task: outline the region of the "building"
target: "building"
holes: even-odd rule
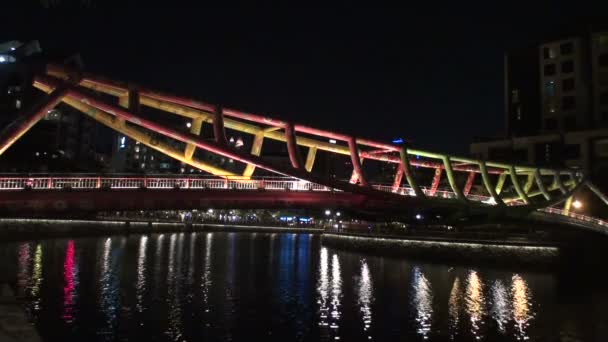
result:
[[[534,46],[507,53],[505,57],[505,133],[503,137],[472,143],[469,150],[473,156],[483,159],[508,161],[557,167],[566,166],[580,168],[597,183],[608,185],[606,178],[608,171],[608,28],[586,26],[584,30],[569,32],[544,41]]]
[[[0,160],[0,172],[48,172],[103,171],[108,160],[110,136],[105,128],[68,106],[60,105],[49,112],[26,134],[7,150]],[[11,41],[0,44],[0,127],[4,127],[17,118],[19,114],[43,95],[31,86],[33,76],[38,73],[42,73],[46,64],[51,61],[82,68],[82,62],[78,54],[61,54],[54,56],[41,48],[40,43],[34,40],[26,43]]]

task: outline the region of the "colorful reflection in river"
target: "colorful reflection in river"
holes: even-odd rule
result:
[[[65,322],[69,324],[73,323],[75,306],[76,306],[75,300],[77,297],[76,289],[79,283],[79,276],[78,265],[75,260],[75,249],[73,240],[69,240],[67,244],[65,257],[63,274],[64,274],[63,318]]]
[[[513,341],[538,339],[538,332],[554,322],[545,307],[556,306],[550,294],[555,292],[553,278],[526,273],[514,273],[498,269],[454,267],[370,256],[328,248],[308,236],[273,234],[176,233],[159,235],[63,240],[49,240],[13,244],[14,268],[13,278],[19,294],[24,295],[29,312],[42,331],[52,332],[50,340],[71,340],[70,334],[80,334],[77,339],[95,341],[138,340],[181,341],[242,339],[251,331],[251,339],[274,340],[395,340],[395,335],[417,340],[488,340]],[[262,292],[269,298],[253,298]],[[544,296],[533,295],[547,290]]]

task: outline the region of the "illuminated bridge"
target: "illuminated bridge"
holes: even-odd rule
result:
[[[44,98],[4,129],[0,135],[0,155],[22,136],[50,110],[61,103],[74,108],[90,118],[148,147],[205,172],[207,177],[159,176],[136,177],[80,176],[65,177],[8,175],[0,178],[0,212],[7,213],[122,210],[212,208],[338,208],[388,217],[407,219],[420,212],[428,212],[448,220],[476,217],[507,218],[527,218],[541,213],[547,217],[567,217],[580,223],[602,228],[608,224],[600,220],[571,213],[570,206],[575,192],[586,185],[607,204],[607,198],[577,170],[548,168],[479,160],[411,148],[405,144],[393,144],[315,128],[235,110],[146,89],[137,85],[120,83],[60,66],[48,65],[46,74],[36,76],[32,85],[46,94]],[[349,180],[338,180],[322,176],[315,168],[315,161],[320,154],[330,154],[352,164],[352,173]],[[263,143],[269,140],[286,144],[289,157],[289,165],[277,163],[264,155]],[[370,181],[366,167],[387,163],[393,165],[392,183],[380,184]],[[187,120],[189,128],[152,121],[145,112],[150,109]],[[226,141],[226,130],[237,131],[247,136],[252,148],[247,152],[231,147]],[[201,151],[231,159],[240,167],[238,172],[227,170],[196,155]],[[214,139],[205,139],[200,135],[204,125],[211,125]],[[442,178],[448,180],[442,188]]]

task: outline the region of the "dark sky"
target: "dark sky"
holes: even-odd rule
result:
[[[80,51],[88,71],[243,110],[357,135],[387,140],[397,136],[411,139],[415,146],[465,154],[474,136],[500,135],[503,128],[503,54],[506,49],[528,45],[573,20],[580,20],[598,13],[599,9],[547,1],[531,7],[523,2],[486,2],[484,7],[462,4],[447,6],[433,2],[424,8],[404,7],[387,8],[343,6],[313,8],[298,6],[280,8],[268,6],[241,8],[221,8],[180,6],[178,2],[166,1],[164,7],[149,1],[137,1],[140,6],[125,6],[116,1],[92,1],[93,9],[76,9],[68,3],[47,10],[35,2],[31,5],[6,10],[13,14],[2,26],[1,39],[39,39],[45,49]]]

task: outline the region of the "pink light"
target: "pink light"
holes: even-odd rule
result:
[[[73,312],[74,299],[75,281],[74,281],[76,272],[75,268],[74,257],[74,240],[69,240],[67,246],[66,251],[66,255],[64,263],[64,281],[65,283],[63,291],[64,293],[63,314],[63,318],[67,323],[71,323],[74,319]]]

